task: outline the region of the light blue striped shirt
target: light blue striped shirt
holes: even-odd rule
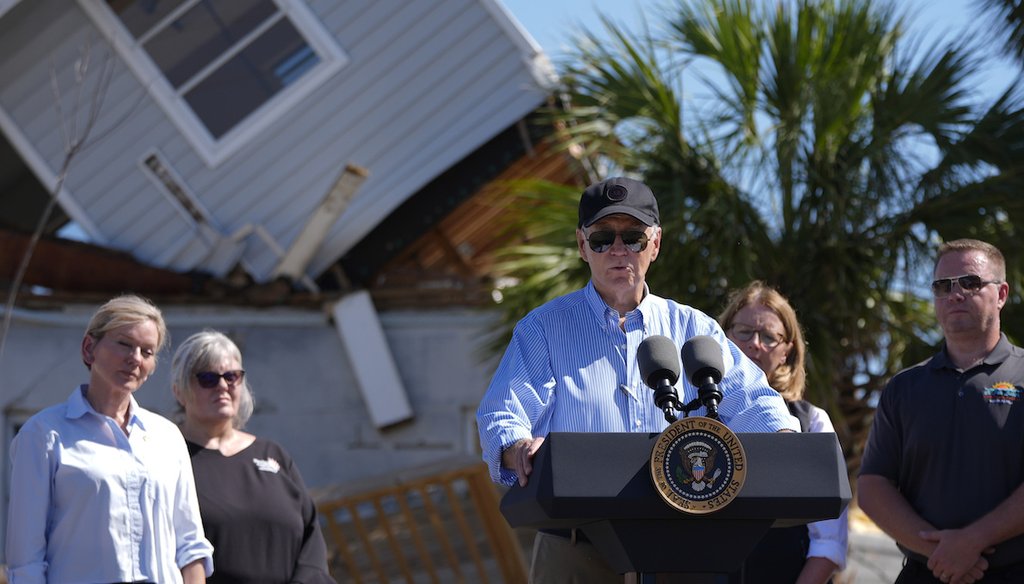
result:
[[[653,392],[643,381],[635,356],[641,342],[651,335],[665,335],[679,346],[695,335],[711,335],[723,345],[725,371],[719,387],[723,394],[718,414],[733,432],[773,432],[784,428],[799,431],[799,422],[791,416],[781,396],[769,386],[762,370],[729,341],[716,321],[696,309],[647,293],[637,308],[625,315],[624,330],[619,327],[619,314],[605,303],[590,282],[585,288],[555,299],[533,310],[516,325],[511,341],[478,408],[477,418],[484,459],[495,482],[512,485],[516,479],[514,471],[501,467],[501,451],[518,440],[545,436],[550,432],[660,432],[668,426],[661,409],[654,404]],[[697,397],[697,389],[681,376],[675,387],[683,404]],[[690,415],[706,415],[703,406]]]

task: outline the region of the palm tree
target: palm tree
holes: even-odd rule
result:
[[[1005,53],[1020,62],[1024,63],[1024,4],[1019,0],[978,0],[977,3],[996,25],[998,30],[1002,31],[1007,42],[1003,47]]]
[[[1016,225],[1023,225],[1024,115],[1021,100],[1010,92],[989,104],[971,103],[968,88],[978,63],[965,46],[954,44],[921,48],[904,38],[905,19],[893,7],[866,0],[802,0],[771,5],[750,0],[681,1],[664,15],[664,30],[634,37],[606,19],[604,39],[587,32],[561,73],[568,106],[554,114],[562,146],[575,148],[607,172],[639,175],[659,194],[665,235],[661,256],[649,274],[651,289],[717,315],[728,291],[758,277],[782,290],[797,309],[809,344],[808,398],[830,411],[851,465],[855,469],[878,394],[890,374],[929,355],[940,340],[924,290],[937,240],[973,236],[993,242],[1013,258],[1022,250]],[[508,250],[503,267],[517,285],[505,289],[503,310],[509,323],[522,316],[525,308],[585,282],[588,273],[576,257],[572,238],[579,187],[532,186],[532,195],[551,205],[525,204],[528,241]],[[700,62],[708,98],[683,97],[682,80]],[[1014,268],[1010,281],[1021,283],[1021,272]]]

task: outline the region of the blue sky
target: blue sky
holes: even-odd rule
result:
[[[640,30],[642,10],[652,28],[658,26],[661,9],[668,3],[673,5],[682,0],[498,0],[504,5],[556,63],[570,45],[574,32],[583,27],[595,33],[604,31],[598,14],[605,14],[627,29]],[[922,47],[929,47],[940,41],[993,39],[991,20],[981,17],[976,6],[978,0],[890,0],[908,12],[909,33],[906,39],[918,39]],[[994,43],[989,43],[989,49],[981,54],[987,64],[975,78],[975,93],[969,100],[977,107],[985,107],[1002,94],[1019,73],[1016,65],[1001,55]],[[706,74],[713,79],[718,76],[718,71],[702,68],[698,60],[683,76],[684,97],[691,109],[714,103],[714,99],[698,80]],[[759,191],[756,174],[740,178],[751,192]],[[935,153],[927,148],[921,151],[923,160]]]
[[[583,27],[595,32],[603,30],[597,14],[604,13],[628,28],[637,27],[641,21],[640,12],[644,12],[651,23],[655,23],[659,8],[666,4],[666,0],[497,0],[503,3],[552,58],[557,58],[571,42],[573,32]],[[928,42],[943,38],[983,37],[991,34],[989,22],[978,17],[977,0],[894,0],[911,11],[911,34],[924,34]],[[990,100],[1007,87],[1008,83],[1016,73],[1015,69],[992,49],[990,55],[989,66],[979,80],[978,90]],[[668,0],[673,4],[678,0]]]

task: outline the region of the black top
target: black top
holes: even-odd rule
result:
[[[214,573],[206,582],[217,583],[283,584],[287,583],[334,584],[326,566],[326,548],[317,518],[315,506],[292,459],[282,447],[271,441],[257,438],[253,444],[230,457],[187,441],[193,467],[202,520],[206,536],[214,546]]]
[[[879,475],[893,482],[915,511],[938,529],[960,528],[984,515],[1010,496],[1024,481],[1024,350],[1011,344],[1004,335],[995,348],[982,362],[966,370],[959,369],[950,360],[945,348],[929,360],[901,372],[892,378],[881,395],[862,460],[860,475]],[[1024,536],[1018,536],[996,546],[996,553],[988,557],[990,564],[997,567],[1024,561]],[[904,551],[919,560],[923,557]]]

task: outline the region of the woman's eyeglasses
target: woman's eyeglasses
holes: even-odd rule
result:
[[[756,335],[759,337],[761,345],[768,349],[772,349],[783,342],[783,338],[763,329],[756,329],[741,325],[734,325],[730,330],[730,335],[735,339],[741,342],[748,342]]]
[[[202,388],[211,389],[218,386],[222,377],[230,387],[238,383],[244,378],[245,370],[226,371],[222,374],[210,371],[196,373],[196,377],[199,384]]]
[[[965,294],[974,294],[989,284],[998,284],[1002,282],[995,280],[983,280],[980,276],[968,274],[956,277],[946,278],[934,280],[931,284],[931,290],[935,298],[942,298],[947,296],[952,293],[953,285],[955,282]]]
[[[644,231],[631,230],[620,232],[603,230],[591,233],[587,238],[590,249],[596,253],[604,253],[611,248],[615,241],[616,237],[621,237],[624,246],[633,253],[638,253],[645,250],[650,240]]]

